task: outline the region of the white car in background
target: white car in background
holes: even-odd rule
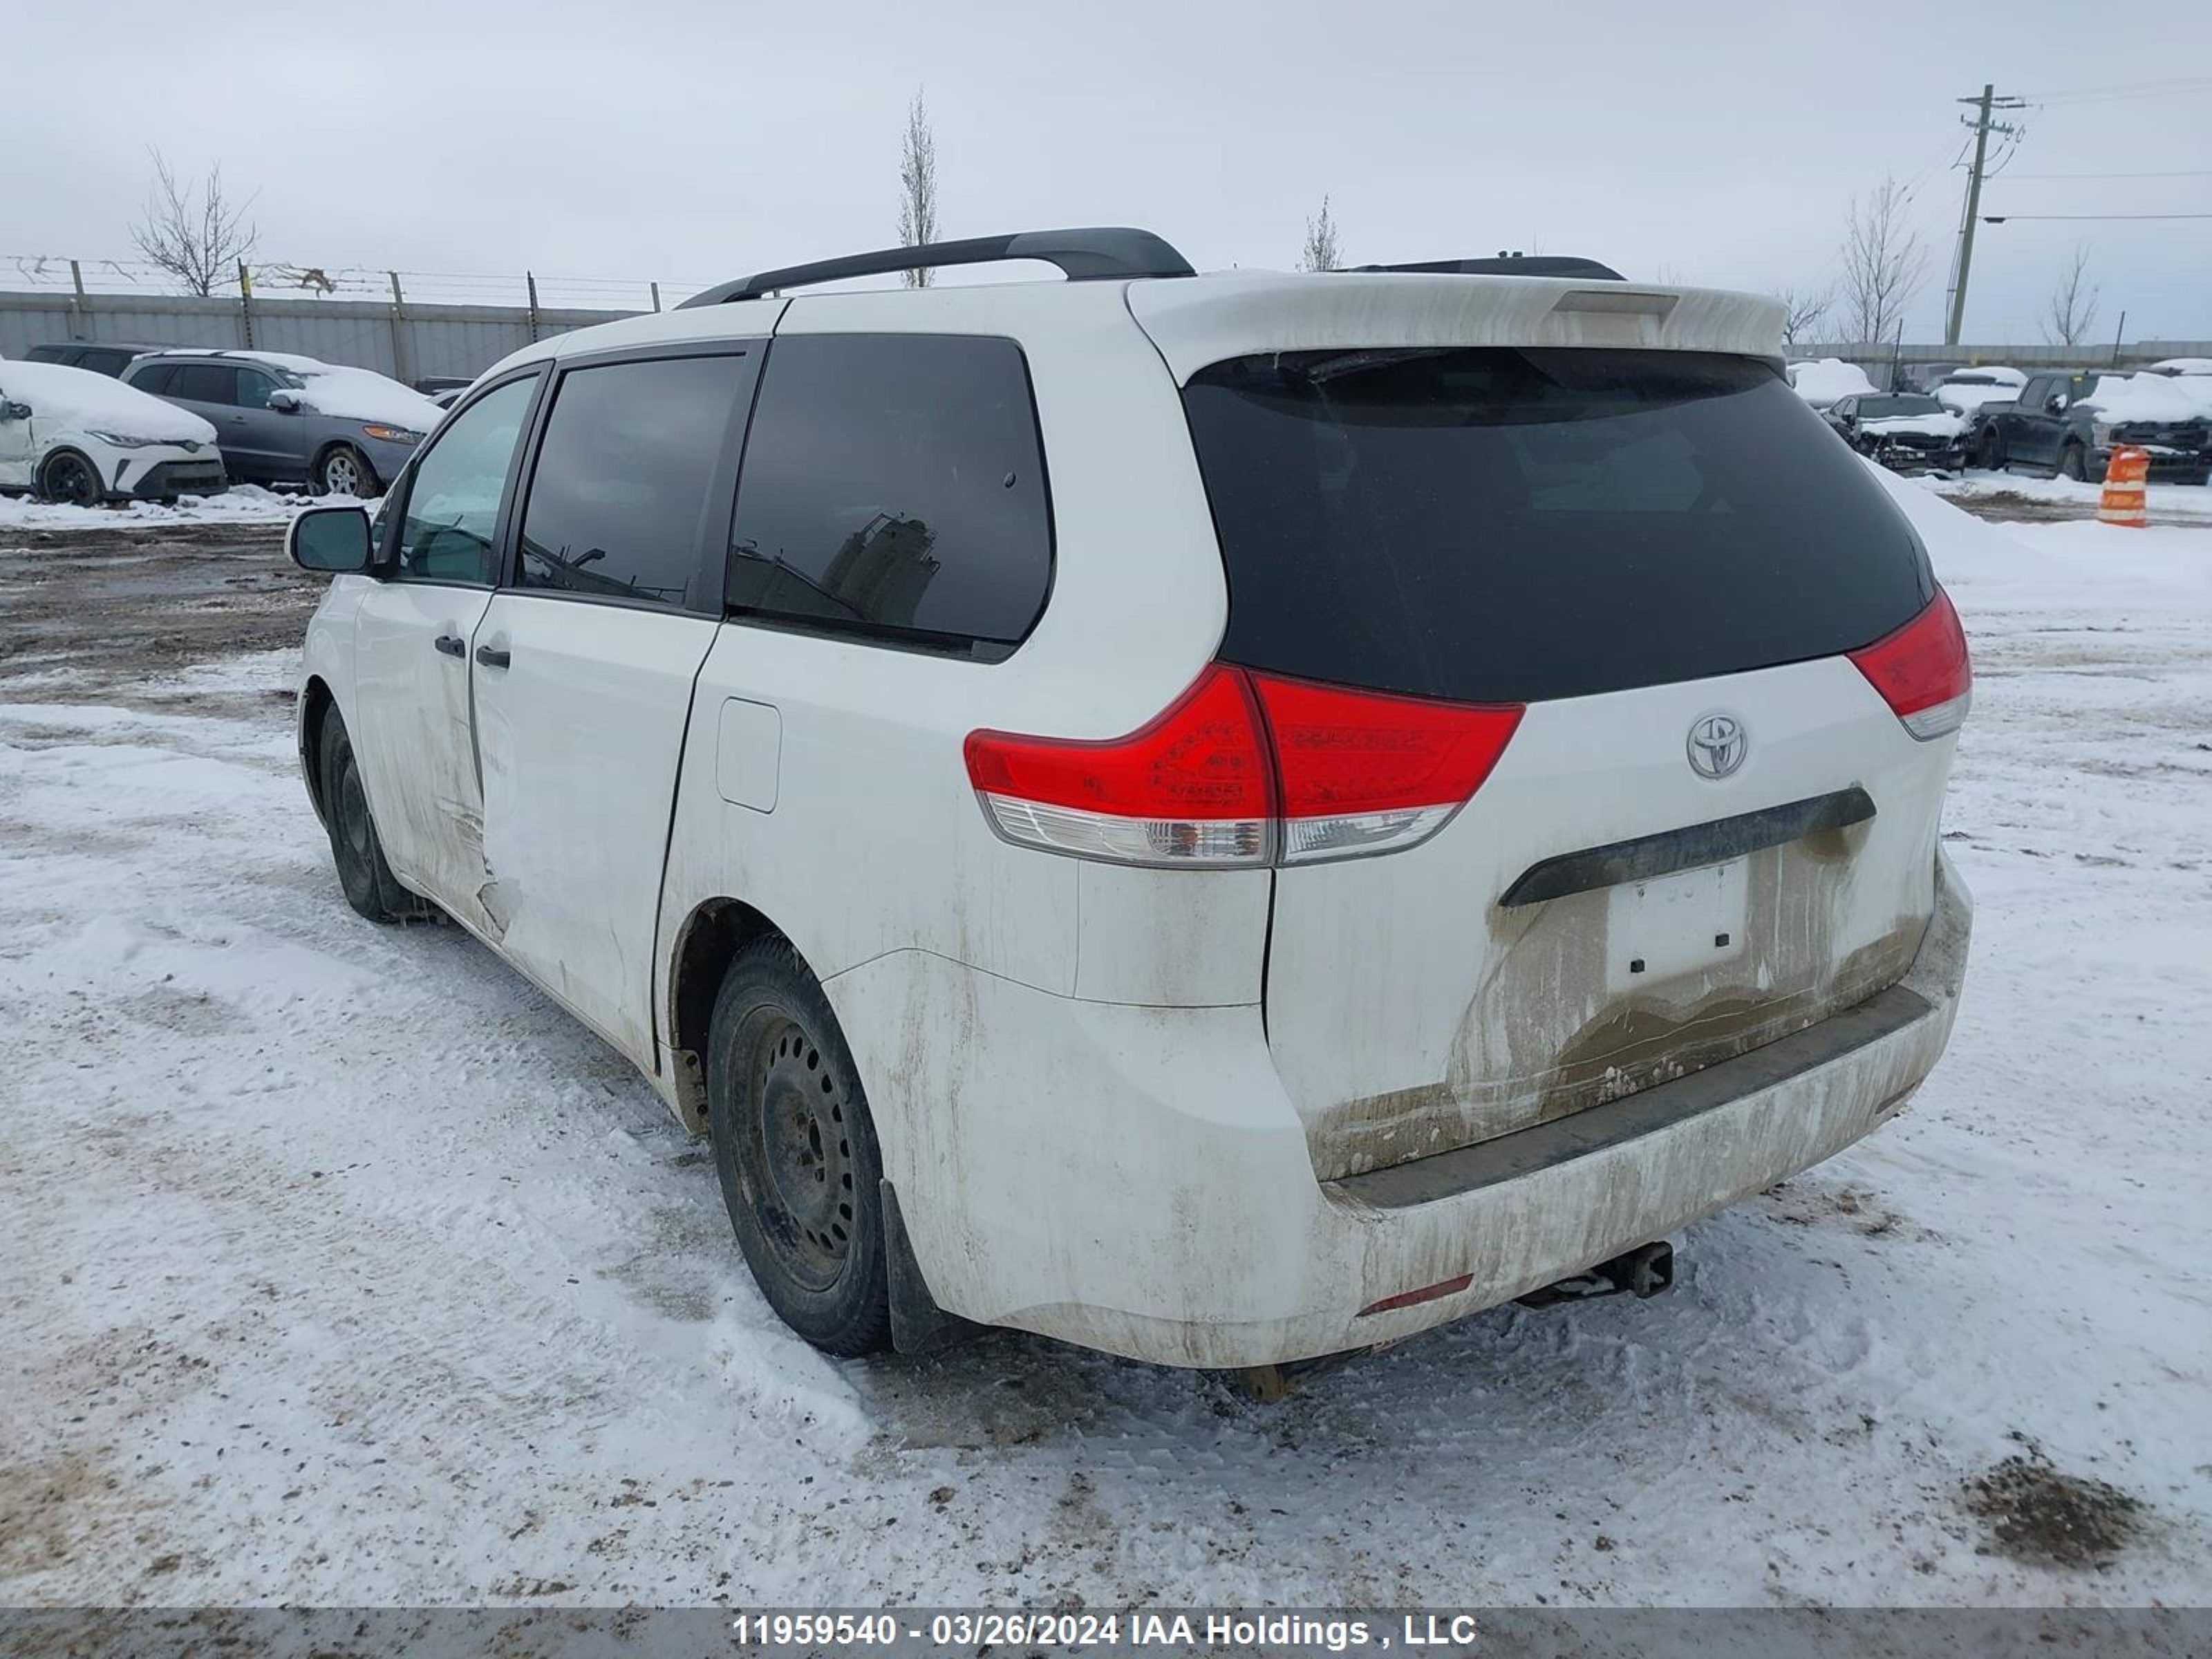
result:
[[[115,500],[174,501],[179,495],[218,494],[228,486],[212,426],[199,417],[95,372],[54,363],[0,361],[0,491],[28,491],[49,501],[88,506]]]
[[[2205,414],[2212,414],[2212,358],[2186,357],[2164,360],[2149,365],[2144,373],[2165,380],[2177,396]]]
[[[1954,372],[1935,388],[1933,395],[1946,407],[1966,418],[1970,423],[1985,403],[2010,401],[2017,397],[2027,377],[2022,371],[2005,366],[1978,366]]]
[[[1874,392],[1876,389],[1864,370],[1856,364],[1835,357],[1790,363],[1785,369],[1789,383],[1798,397],[1814,409],[1825,411],[1842,398]]]

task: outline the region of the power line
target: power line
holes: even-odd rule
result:
[[[2212,212],[2198,213],[2145,214],[2012,214],[1981,216],[1984,222],[2002,223],[2009,220],[2192,220],[2212,219]]]
[[[2038,105],[2073,104],[2116,100],[2180,95],[2212,88],[2212,80],[2195,77],[2090,88],[2058,89],[2023,94],[2024,102]]]
[[[2203,169],[2156,172],[2083,172],[2014,173],[2008,175],[2015,180],[2112,179],[2197,177],[2212,176],[2212,168]]]

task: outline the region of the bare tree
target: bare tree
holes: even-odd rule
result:
[[[1885,342],[1896,329],[1904,312],[1925,279],[1929,255],[1906,216],[1911,200],[1911,191],[1890,174],[1866,199],[1852,198],[1842,252],[1841,296],[1844,322],[1854,343]]]
[[[1783,331],[1785,344],[1797,345],[1817,341],[1835,301],[1835,286],[1832,283],[1818,289],[1796,287],[1779,288],[1772,295],[1784,308]]]
[[[2082,342],[2095,321],[2100,286],[2087,280],[2088,255],[2086,245],[2077,245],[2069,266],[2063,270],[2048,300],[2042,326],[2047,343],[2075,346]]]
[[[140,220],[131,231],[137,247],[148,260],[178,280],[189,293],[206,297],[251,254],[258,240],[257,230],[244,216],[253,198],[233,205],[225,194],[220,164],[213,166],[196,192],[181,187],[164,156],[157,149],[152,152],[156,178]]]
[[[900,172],[902,191],[898,230],[902,246],[919,246],[938,240],[937,190],[933,134],[927,118],[923,91],[918,88],[910,104],[902,148]],[[933,273],[926,267],[904,271],[903,281],[908,287],[922,288],[931,285]]]
[[[1325,193],[1318,216],[1307,218],[1304,244],[1297,268],[1308,272],[1333,271],[1341,268],[1336,227],[1333,219],[1329,198]]]

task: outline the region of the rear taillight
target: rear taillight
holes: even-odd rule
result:
[[[1522,718],[1522,707],[1460,705],[1358,691],[1256,674],[1252,677],[1270,734],[1281,801],[1280,857],[1288,864],[1413,846],[1431,836],[1473,796],[1495,765]]]
[[[1340,858],[1411,847],[1435,834],[1487,777],[1521,718],[1521,708],[1446,704],[1282,679],[1215,664],[1167,711],[1127,738],[1102,741],[1058,739],[978,730],[964,744],[969,776],[999,833],[1017,843],[1112,861],[1182,867],[1250,866]]]
[[[1263,864],[1271,857],[1275,785],[1248,680],[1240,671],[1213,665],[1170,708],[1128,737],[1103,741],[1054,739],[980,730],[969,734],[963,747],[969,777],[998,830],[1011,841],[1053,850],[1128,863],[1210,866]]]
[[[1911,736],[1925,741],[1954,732],[1961,725],[1971,706],[1972,672],[1966,641],[1953,605],[1939,585],[1934,600],[1911,621],[1879,641],[1848,654],[1875,690],[1882,696]]]

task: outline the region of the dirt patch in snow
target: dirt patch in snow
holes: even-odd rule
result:
[[[2062,1473],[2039,1454],[2010,1455],[1966,1484],[1964,1498],[1966,1509],[1985,1523],[1993,1551],[2024,1564],[2070,1570],[2102,1569],[2142,1534],[2148,1515],[2142,1501],[2107,1481]]]
[[[0,536],[0,678],[10,679],[9,701],[71,701],[88,680],[129,684],[222,657],[297,647],[327,580],[299,569],[284,556],[283,525],[125,523],[112,528],[12,530]]]

